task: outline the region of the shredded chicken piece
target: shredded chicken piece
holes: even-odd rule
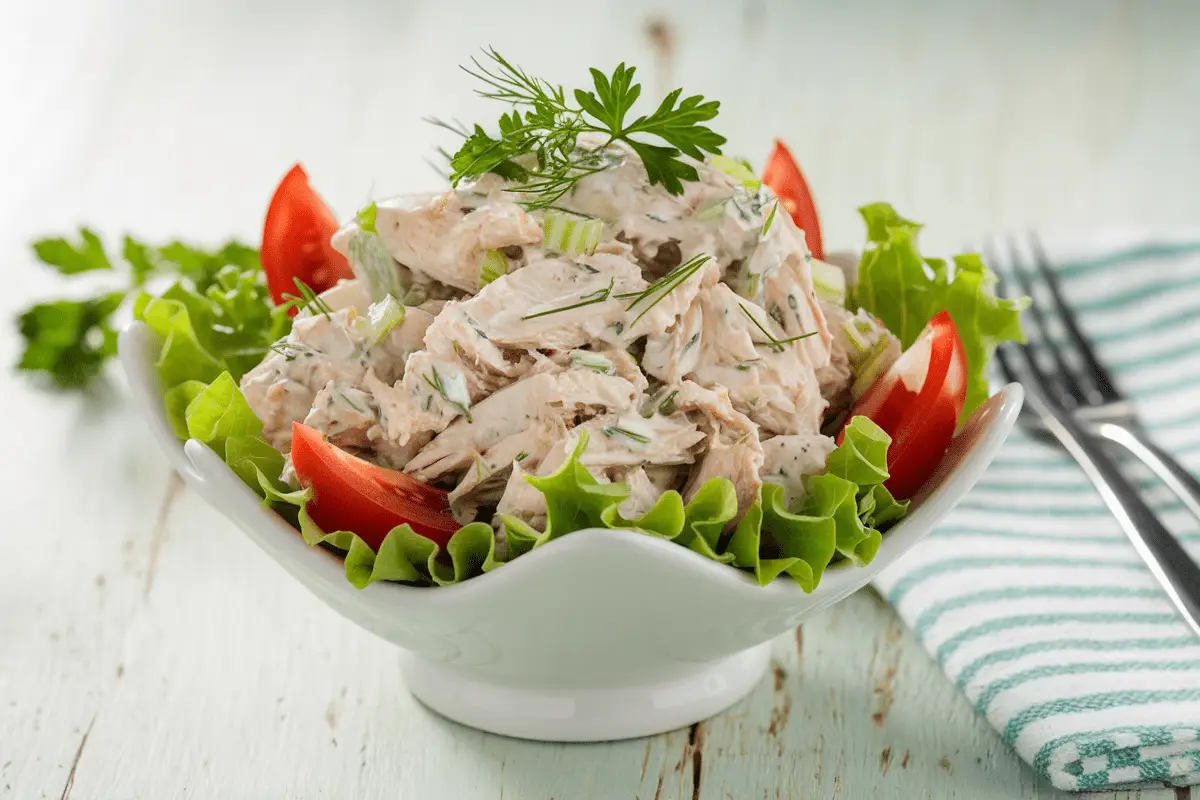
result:
[[[639,466],[618,471],[615,471],[614,480],[627,483],[630,488],[630,495],[618,507],[618,511],[624,519],[635,520],[646,514],[657,502],[663,492],[654,484],[643,467]]]
[[[472,420],[460,418],[438,435],[408,463],[405,470],[420,480],[431,481],[447,473],[464,469],[470,465],[475,455],[484,452],[501,441],[544,421],[556,420],[566,425],[573,425],[597,415],[611,412],[618,413],[632,409],[639,394],[633,384],[621,377],[605,375],[589,369],[561,369],[533,374],[487,397],[472,409]]]
[[[372,393],[331,380],[314,398],[311,409],[303,421],[305,425],[325,434],[330,442],[340,447],[368,457],[380,465],[395,469],[402,467],[430,439],[428,435],[414,437],[406,445],[398,446],[388,440],[380,420],[378,405]],[[364,380],[364,385],[371,380],[372,372]]]
[[[787,338],[769,314],[756,304],[739,296],[727,284],[717,284],[700,291],[695,305],[671,331],[660,337],[651,337],[647,344],[644,369],[666,383],[686,377],[702,385],[727,387],[735,407],[771,433],[804,433],[818,430],[826,404],[820,393],[812,365],[807,362],[807,352],[798,347],[803,341],[774,345],[770,342]],[[700,321],[697,339],[697,315]]]
[[[421,344],[424,333],[433,318],[417,309],[408,309],[404,321],[398,325],[377,345],[370,347],[355,324],[357,317],[356,304],[327,314],[299,314],[288,337],[276,345],[272,354],[242,378],[241,388],[251,408],[264,424],[264,439],[284,453],[290,450],[292,422],[306,419],[319,392],[332,381],[343,387],[354,389],[366,389],[367,374],[393,381],[403,373],[405,361]]]
[[[542,233],[537,221],[515,203],[497,199],[473,210],[465,207],[458,193],[451,191],[442,193],[410,195],[379,201],[376,205],[376,227],[380,239],[387,250],[399,263],[418,273],[422,273],[442,283],[470,292],[480,289],[480,269],[486,251],[514,246],[536,245],[542,242]]]
[[[637,265],[621,254],[599,252],[575,259],[551,258],[538,261],[492,282],[472,298],[461,303],[457,308],[480,324],[489,339],[499,347],[548,350],[568,350],[594,344],[623,349],[641,336],[662,331],[674,323],[677,316],[688,308],[700,287],[715,284],[719,273],[715,265],[706,264],[655,303],[648,297],[635,304],[638,295],[649,287]]]
[[[778,484],[784,488],[785,500],[789,506],[794,507],[806,497],[805,477],[824,472],[829,454],[837,447],[833,438],[819,434],[777,436],[762,442],[764,461],[761,471],[763,481]]]
[[[528,465],[523,462],[514,465],[497,508],[497,514],[505,514],[519,518],[538,529],[544,529],[546,522],[547,508],[545,496],[525,479],[528,475],[543,476],[551,474],[560,468],[569,454],[564,440],[558,440],[537,465]]]
[[[724,388],[708,389],[690,381],[684,381],[674,400],[683,412],[699,412],[709,420],[710,430],[705,454],[692,472],[683,493],[685,500],[690,500],[711,477],[724,476],[733,483],[738,501],[738,518],[753,504],[761,487],[760,471],[763,464],[763,450],[759,439],[758,426],[750,419],[735,409],[728,392]]]
[[[564,432],[564,424],[556,420],[542,420],[501,440],[474,457],[474,463],[468,466],[460,481],[449,496],[451,510],[459,520],[466,522],[473,520],[480,505],[498,502],[507,484],[508,477],[515,465],[537,466],[562,437]]]

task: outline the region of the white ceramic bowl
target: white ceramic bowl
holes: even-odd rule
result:
[[[360,591],[346,581],[341,560],[326,549],[309,547],[292,527],[267,508],[206,445],[194,440],[181,444],[169,429],[154,364],[159,344],[149,327],[134,322],[120,334],[120,356],[137,403],[172,464],[189,485],[233,522],[295,578],[343,616],[406,650],[402,668],[409,688],[422,702],[455,721],[492,732],[537,740],[592,741],[636,737],[682,727],[718,713],[746,694],[762,677],[768,664],[769,640],[858,589],[920,540],[968,491],[998,451],[1015,422],[1024,395],[1019,384],[1007,385],[972,417],[956,439],[940,469],[923,490],[909,515],[886,534],[875,560],[865,568],[842,562],[827,569],[818,588],[810,595],[785,577],[763,588],[745,574],[670,542],[624,530],[583,530],[532,551],[497,570],[456,585],[429,589],[377,582]]]

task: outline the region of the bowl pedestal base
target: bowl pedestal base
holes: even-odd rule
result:
[[[546,689],[493,684],[478,673],[404,652],[402,672],[411,693],[426,706],[450,719],[476,729],[524,739],[561,742],[607,741],[645,736],[685,727],[721,712],[750,692],[765,674],[771,652],[769,642],[707,664],[681,664],[679,674],[656,683],[580,689]]]

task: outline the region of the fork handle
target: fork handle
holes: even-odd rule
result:
[[[1187,553],[1179,542],[1162,524],[1095,438],[1089,435],[1074,418],[1046,403],[1037,391],[1027,391],[1027,398],[1042,418],[1046,427],[1075,459],[1093,484],[1140,556],[1163,587],[1182,618],[1196,635],[1200,637],[1200,567]]]
[[[1120,445],[1144,463],[1178,496],[1185,506],[1196,518],[1200,520],[1200,482],[1173,457],[1159,447],[1141,430],[1111,423],[1096,425],[1096,432],[1103,437]]]

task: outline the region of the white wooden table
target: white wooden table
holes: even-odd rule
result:
[[[64,291],[64,284],[32,263],[27,240],[88,222],[112,238],[127,230],[146,238],[255,239],[272,185],[297,158],[337,210],[346,215],[371,194],[427,187],[436,179],[421,160],[434,140],[421,115],[483,118],[456,64],[489,42],[536,71],[570,83],[621,58],[639,65],[651,91],[676,83],[724,100],[721,125],[733,148],[759,163],[776,134],[797,151],[819,196],[830,243],[852,247],[862,238],[854,207],[881,198],[930,225],[925,240],[934,250],[998,226],[1194,225],[1200,207],[1197,132],[1200,128],[1200,16],[1188,1],[1148,3],[941,3],[660,2],[534,2],[502,11],[497,3],[231,0],[15,3],[0,3],[0,251],[7,290],[0,295],[5,320],[33,299]],[[411,700],[399,678],[396,651],[320,605],[173,477],[117,387],[86,397],[49,393],[7,373],[0,378],[4,523],[0,531],[0,798],[558,798],[1042,798],[1055,796],[979,721],[878,597],[863,592],[776,642],[774,676],[730,712],[687,731],[606,746],[538,745],[479,734],[437,718]],[[0,333],[0,363],[15,361],[18,340],[8,324]],[[1166,789],[1132,793],[1146,800],[1190,796]]]

